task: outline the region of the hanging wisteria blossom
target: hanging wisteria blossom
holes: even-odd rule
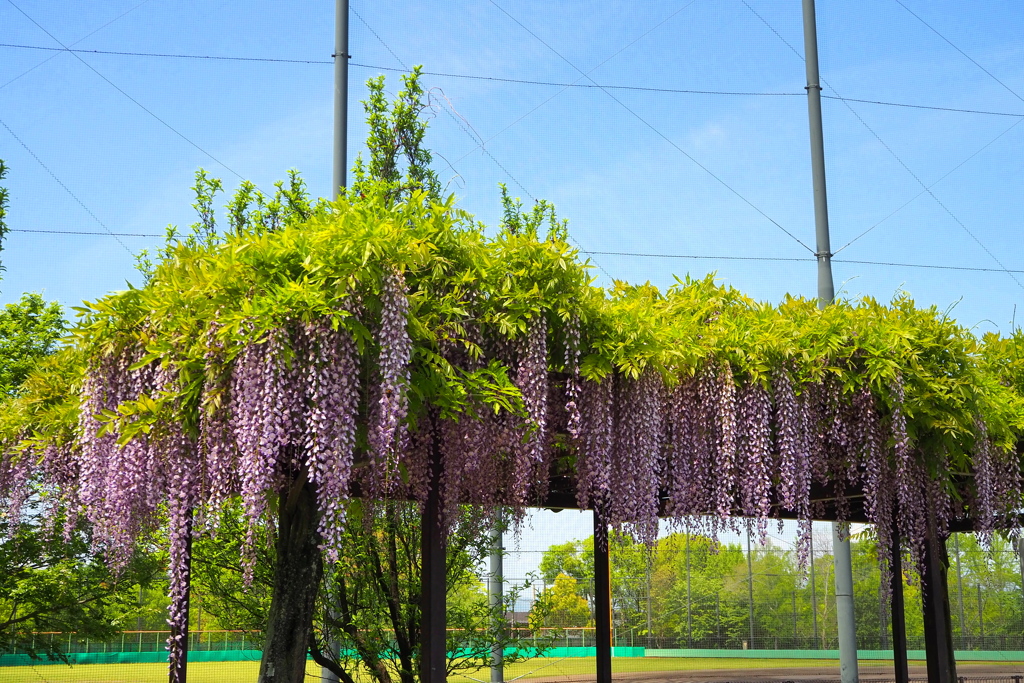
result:
[[[115,567],[126,565],[141,534],[164,522],[169,530],[172,627],[180,634],[187,624],[190,542],[225,505],[238,499],[245,519],[245,572],[251,577],[255,541],[262,526],[300,550],[277,560],[280,571],[308,571],[306,585],[275,582],[276,591],[303,591],[301,603],[312,606],[321,563],[344,557],[343,526],[352,496],[407,499],[442,507],[447,523],[457,524],[459,506],[469,504],[521,514],[529,505],[579,505],[650,543],[657,538],[659,516],[713,535],[742,517],[763,534],[769,517],[799,519],[798,557],[808,562],[810,521],[816,515],[875,524],[883,572],[902,543],[920,564],[928,543],[969,521],[984,535],[1013,524],[1020,507],[1024,377],[1015,364],[1024,344],[1019,338],[980,340],[901,297],[887,307],[872,301],[839,302],[820,312],[812,302],[792,298],[778,306],[757,304],[709,279],[680,281],[666,292],[619,282],[600,290],[563,236],[504,231],[494,237],[456,208],[417,194],[399,203],[391,192],[370,192],[325,205],[297,220],[174,246],[144,286],[91,303],[75,332],[73,360],[11,399],[0,432],[0,504],[15,522],[39,481],[53,513],[84,514],[97,547]]]

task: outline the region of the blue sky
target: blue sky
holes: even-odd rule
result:
[[[586,83],[574,65],[602,85],[779,94],[775,95],[711,95],[612,89],[577,88],[436,76],[424,77],[435,106],[428,138],[440,176],[466,209],[493,226],[500,212],[497,185],[502,181],[519,197],[553,200],[579,246],[593,251],[680,255],[803,258],[810,254],[751,205],[812,247],[814,234],[799,0],[686,0],[635,2],[448,1],[351,0],[351,150],[359,150],[365,135],[360,107],[365,79],[387,69],[422,63],[431,72],[566,83]],[[317,195],[330,194],[332,67],[324,65],[79,54],[100,76],[70,54],[0,46],[0,157],[8,162],[12,229],[105,232],[162,233],[165,225],[193,222],[190,187],[196,169],[203,166],[233,189],[244,176],[265,189],[297,167]],[[836,256],[841,259],[988,268],[1024,269],[1020,238],[1024,201],[1024,118],[824,100],[824,118],[833,250],[875,227]],[[941,36],[894,0],[818,1],[819,42],[825,95],[1024,115],[1024,74],[1024,5],[1011,1],[978,3],[900,0]],[[61,43],[88,50],[329,61],[333,48],[333,3],[110,1],[80,3],[0,0],[0,43],[51,48]],[[137,280],[132,253],[161,242],[150,238],[11,232],[4,249],[0,301],[34,290],[71,307]],[[835,280],[844,295],[888,299],[902,287],[922,305],[948,306],[965,326],[1008,332],[1018,303],[1024,303],[1024,274],[887,267],[836,261]],[[599,283],[616,278],[668,286],[675,275],[712,273],[758,299],[778,301],[786,294],[815,295],[815,262],[593,256]],[[589,532],[589,515],[539,513],[527,537],[530,550]],[[387,70],[389,90],[396,90],[397,74]]]
[[[376,68],[423,64],[426,71],[565,83],[589,83],[574,66],[602,85],[783,94],[718,95],[619,90],[572,88],[437,76],[424,78],[436,105],[428,137],[441,176],[466,209],[492,225],[499,214],[497,183],[505,181],[516,196],[553,200],[579,245],[586,250],[686,255],[803,258],[811,254],[758,211],[813,247],[813,232],[800,2],[755,0],[674,0],[670,2],[528,2],[520,0],[458,0],[440,3],[352,0],[350,149],[359,150],[364,133],[358,102]],[[10,225],[14,229],[104,232],[161,233],[165,224],[191,224],[191,176],[200,165],[234,188],[242,175],[267,189],[291,167],[301,170],[315,194],[330,193],[332,68],[320,65],[79,54],[107,82],[71,54],[0,46],[0,129],[0,155],[9,165]],[[826,100],[824,111],[833,250],[883,221],[837,256],[834,279],[844,295],[889,298],[902,287],[922,305],[950,306],[963,325],[1007,332],[1023,293],[1024,274],[938,270],[842,263],[840,259],[1024,270],[1020,247],[1024,118]],[[1014,1],[978,3],[878,0],[850,3],[827,0],[817,3],[821,67],[827,95],[1024,115],[1024,71],[1024,7]],[[0,0],[0,43],[53,48],[60,42],[86,50],[328,60],[333,50],[333,3],[182,3],[163,0],[62,3]],[[158,245],[160,239],[14,232],[5,244],[3,301],[32,289],[71,306],[136,280],[131,252]],[[711,273],[759,299],[777,301],[786,293],[815,295],[814,261],[742,261],[593,255],[600,283],[614,278],[668,285],[674,275]],[[75,199],[39,164],[40,160],[82,203]],[[386,71],[393,92],[398,74]]]

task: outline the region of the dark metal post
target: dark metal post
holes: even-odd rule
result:
[[[421,583],[422,639],[420,667],[421,671],[421,683],[446,683],[446,553],[444,532],[442,522],[443,501],[440,490],[442,461],[435,439],[430,456],[430,488],[424,508],[421,531]]]
[[[612,614],[610,556],[608,527],[599,506],[595,506],[593,515],[594,525],[594,554],[596,662],[596,683],[612,683]]]
[[[952,622],[948,590],[947,573],[949,561],[945,545],[945,539],[940,536],[933,514],[929,514],[924,571],[922,577],[922,597],[925,641],[928,677],[929,683],[956,683],[957,679],[952,637]]]
[[[894,658],[895,678],[895,683],[909,683],[909,676],[905,614],[904,594],[903,590],[904,586],[900,539],[896,520],[894,515],[893,525],[891,555],[891,613],[890,618]]]

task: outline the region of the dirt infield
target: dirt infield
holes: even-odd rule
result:
[[[791,681],[795,683],[836,682],[840,680],[838,666],[822,667],[802,667],[751,669],[729,669],[673,671],[654,671],[613,673],[613,680],[634,683],[782,683]],[[1024,676],[1024,663],[1003,664],[963,663],[957,667],[957,675],[968,681],[997,681],[1011,683],[1014,676]],[[895,680],[891,663],[886,665],[872,664],[859,666],[859,680],[865,683],[878,683]],[[592,674],[583,675],[529,678],[529,683],[575,683],[592,682],[594,678]],[[925,665],[915,663],[910,669],[911,681],[928,681]]]

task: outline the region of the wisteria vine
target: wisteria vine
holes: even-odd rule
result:
[[[769,518],[799,519],[798,560],[807,563],[812,517],[862,518],[875,524],[883,572],[901,546],[921,563],[930,534],[945,534],[954,520],[972,519],[983,536],[1012,525],[1021,503],[1020,440],[1023,402],[1009,377],[981,363],[964,333],[936,337],[935,316],[899,301],[887,310],[871,303],[819,311],[807,302],[791,301],[777,308],[756,305],[710,281],[682,282],[664,295],[650,287],[595,289],[568,244],[509,234],[492,240],[442,206],[388,206],[367,210],[343,206],[302,233],[283,226],[253,249],[241,233],[219,248],[168,264],[147,288],[96,306],[81,327],[84,366],[67,388],[71,409],[56,412],[70,423],[55,429],[11,418],[0,457],[0,505],[15,522],[34,477],[45,481],[73,529],[77,513],[86,515],[96,546],[116,568],[126,565],[141,534],[166,519],[170,531],[172,626],[187,625],[188,543],[229,499],[240,499],[247,525],[244,564],[250,576],[258,525],[269,523],[270,499],[305,481],[316,491],[316,538],[328,560],[338,559],[349,497],[425,499],[440,492],[454,524],[458,504],[522,510],[562,493],[647,542],[655,540],[661,517],[713,535],[739,518],[754,520],[763,535]],[[912,351],[893,351],[878,331],[892,319],[902,320],[901,338]],[[967,368],[988,385],[948,392],[940,385]],[[440,491],[432,489],[431,464],[441,463]]]

